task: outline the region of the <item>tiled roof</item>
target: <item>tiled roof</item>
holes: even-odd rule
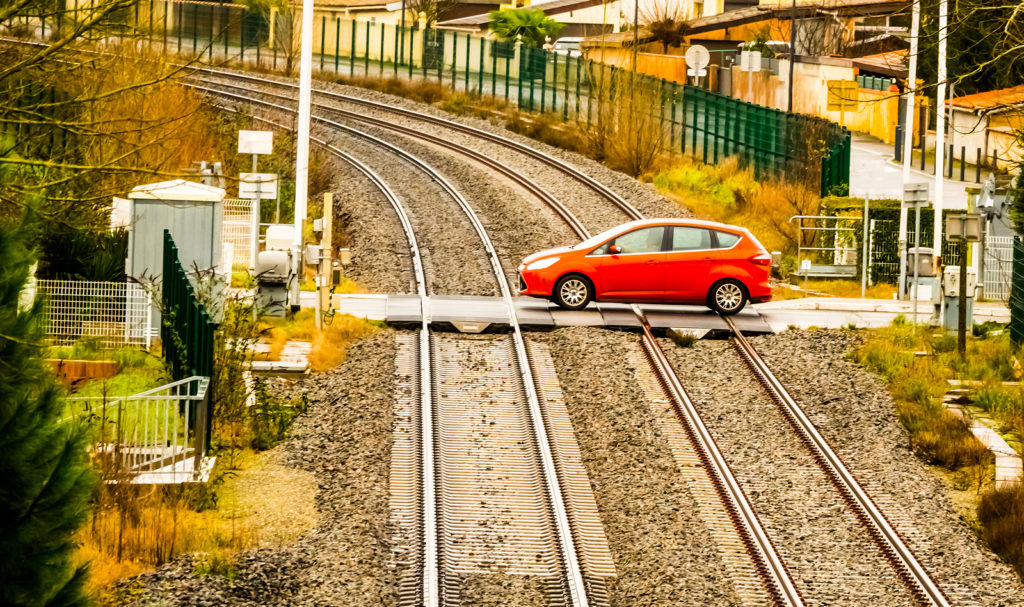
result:
[[[853,66],[863,70],[890,76],[901,78],[906,78],[908,75],[908,69],[905,62],[908,54],[908,50],[896,50],[869,56],[854,58],[852,61]]]
[[[952,99],[950,103],[954,106],[978,111],[983,113],[1009,106],[1024,104],[1024,84],[1019,86],[961,96]]]

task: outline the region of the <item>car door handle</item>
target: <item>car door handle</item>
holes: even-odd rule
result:
[[[706,257],[705,256],[704,261],[713,261],[713,258],[711,257]]]
[[[645,263],[648,265],[656,265],[660,262],[656,260],[650,260]]]

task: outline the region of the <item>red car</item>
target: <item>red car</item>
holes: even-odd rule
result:
[[[749,231],[741,227],[713,222],[685,219],[652,219],[627,223],[590,238],[576,245],[542,251],[526,257],[519,266],[519,295],[548,298],[567,310],[580,310],[592,301],[643,303],[675,303],[705,305],[721,314],[736,314],[748,301],[763,302],[771,299],[769,279],[771,256]]]

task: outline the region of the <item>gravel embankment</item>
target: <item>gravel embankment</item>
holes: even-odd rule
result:
[[[532,334],[529,338],[549,342],[570,415],[616,567],[617,577],[607,580],[611,605],[739,605],[710,534],[696,514],[696,505],[680,477],[667,442],[642,395],[629,364],[629,352],[639,347],[636,335],[586,328],[567,328],[547,334]]]
[[[577,168],[611,189],[648,217],[688,216],[685,209],[657,193],[653,185],[643,183],[581,155],[554,147],[507,130],[504,126],[474,117],[453,115],[433,106],[372,90],[317,81],[318,88],[429,114],[491,132],[538,149]],[[500,160],[527,176],[533,177],[580,216],[590,230],[596,232],[613,226],[626,220],[620,211],[609,212],[610,203],[558,170],[498,144],[486,142],[474,136],[453,132],[443,127],[362,106],[350,106],[346,109],[356,108],[363,113],[443,136]]]
[[[477,237],[465,215],[454,199],[425,173],[394,154],[361,138],[345,134],[333,134],[332,142],[375,170],[396,194],[408,213],[420,247],[430,292],[434,294],[497,295],[494,279]],[[406,246],[404,236],[400,243]]]
[[[296,421],[289,439],[278,447],[284,463],[314,473],[318,484],[316,503],[320,517],[318,527],[291,546],[246,552],[238,558],[236,579],[229,581],[223,577],[194,575],[195,557],[184,556],[151,573],[123,582],[124,587],[134,587],[132,605],[265,606],[394,605],[397,571],[387,566],[391,551],[388,523],[388,478],[393,418],[392,401],[395,347],[393,334],[387,331],[351,346],[345,363],[330,373],[311,377],[295,388],[308,390],[310,410]]]
[[[914,601],[825,477],[765,392],[746,368],[729,341],[700,341],[691,348],[680,348],[668,339],[662,339],[661,343],[698,410],[732,468],[809,605],[914,605]]]
[[[317,97],[317,102],[334,105],[440,136],[473,149],[499,161],[534,179],[569,207],[593,234],[629,220],[624,214],[588,188],[559,170],[499,144],[488,142],[471,135],[454,132],[442,126],[398,115],[394,113]],[[530,146],[571,165],[603,184],[626,200],[647,217],[682,217],[690,214],[685,208],[659,194],[653,185],[641,182],[579,154],[557,148],[507,130],[503,125],[474,117],[453,115],[431,105],[371,90],[321,81],[315,81],[315,88],[348,95],[436,116],[500,135],[511,140]],[[265,74],[267,79],[297,83],[297,79]]]
[[[516,285],[516,267],[524,257],[539,250],[573,243],[579,240],[565,223],[550,207],[509,180],[470,160],[449,150],[402,135],[398,135],[372,127],[361,126],[360,129],[393,143],[412,153],[440,171],[464,196],[487,230],[511,283]],[[474,233],[473,242],[480,242]]]
[[[411,268],[405,236],[393,211],[383,195],[363,174],[332,154],[328,156],[334,176],[331,186],[334,196],[335,222],[340,221],[347,236],[352,257],[350,265],[345,268],[345,275],[373,293],[406,293],[411,291]]]
[[[982,544],[967,523],[958,516],[948,496],[945,486],[911,450],[907,435],[895,415],[893,403],[882,381],[872,373],[846,360],[845,355],[860,343],[860,335],[849,331],[788,331],[778,335],[757,338],[752,342],[772,369],[879,505],[956,604],[997,605],[1024,605],[1024,587],[1013,571]]]

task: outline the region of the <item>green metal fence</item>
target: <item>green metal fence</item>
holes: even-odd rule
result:
[[[322,13],[315,15],[313,33],[314,67],[339,76],[431,80],[459,91],[499,98],[528,112],[550,112],[610,139],[636,136],[658,125],[657,142],[665,152],[690,154],[712,164],[734,155],[762,176],[788,173],[807,182],[820,181],[821,193],[842,193],[849,183],[850,133],[836,123],[815,117],[794,114],[751,104],[695,87],[650,77],[586,59],[493,40],[468,33],[358,21]],[[208,63],[290,72],[298,66],[297,18],[284,10],[271,14],[254,12],[240,4],[191,3],[140,0],[133,26],[155,49],[196,58]]]
[[[1020,236],[1014,236],[1011,290],[1009,304],[1011,314],[1010,329],[1011,339],[1018,344],[1024,344],[1024,239]]]
[[[161,336],[165,358],[170,366],[174,380],[183,379],[192,376],[212,377],[214,362],[214,333],[217,325],[211,320],[204,307],[198,300],[179,258],[177,248],[168,230],[164,230],[164,245],[162,287],[162,311]]]

